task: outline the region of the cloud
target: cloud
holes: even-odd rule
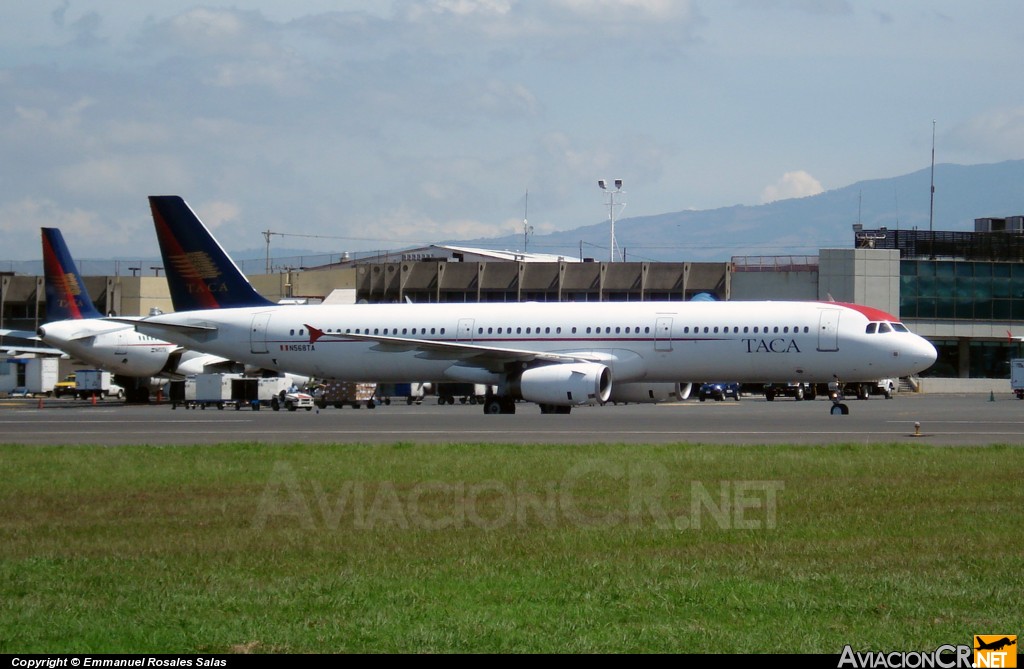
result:
[[[199,217],[208,228],[215,229],[227,223],[235,222],[239,219],[241,212],[241,207],[235,203],[224,201],[213,201],[196,207]]]
[[[761,197],[762,204],[784,199],[799,198],[815,195],[825,191],[820,182],[807,172],[802,170],[785,173],[774,185],[767,186],[762,192]]]
[[[8,202],[0,206],[0,232],[3,236],[9,257],[38,258],[41,253],[41,243],[39,235],[39,227],[53,227],[61,229],[68,239],[77,239],[100,238],[110,234],[109,226],[103,225],[96,213],[77,208],[67,209],[51,199],[25,197],[15,201]]]
[[[947,149],[951,149],[970,160],[979,159],[1017,159],[1024,154],[1024,106],[989,109],[955,126],[944,138]]]

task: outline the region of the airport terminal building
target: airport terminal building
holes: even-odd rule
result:
[[[938,361],[921,376],[951,379],[1008,379],[1010,358],[1022,357],[1021,343],[1013,338],[1024,336],[1024,217],[976,219],[974,232],[937,232],[913,230],[866,230],[854,225],[851,248],[822,249],[817,256],[736,256],[729,262],[610,262],[438,245],[327,264],[249,276],[258,291],[273,301],[357,303],[401,302],[652,301],[703,299],[734,300],[832,300],[864,304],[898,315],[911,330],[929,339],[939,351]],[[86,276],[87,287],[99,311],[128,316],[173,310],[163,276]],[[0,329],[34,329],[46,321],[43,277],[0,272]]]

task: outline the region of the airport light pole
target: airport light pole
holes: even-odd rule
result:
[[[605,179],[598,179],[598,186],[607,194],[607,205],[609,209],[610,229],[610,262],[615,262],[615,206],[625,207],[625,202],[616,202],[616,195],[621,196],[626,193],[622,189],[623,179],[615,179],[614,184],[615,190],[610,190]]]

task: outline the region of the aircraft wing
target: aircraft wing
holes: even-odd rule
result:
[[[17,345],[7,344],[0,347],[0,351],[11,357],[16,357],[20,355],[31,354],[68,357],[66,353],[60,349],[29,344],[19,344]],[[9,337],[30,342],[41,342],[40,337],[32,331],[6,329],[0,329],[0,337]]]
[[[0,329],[0,336],[7,336],[19,339],[34,341],[40,341],[40,339],[36,332],[32,331],[5,329]]]
[[[376,342],[373,350],[384,352],[396,352],[417,351],[416,357],[435,360],[450,360],[457,364],[485,369],[496,372],[504,371],[509,363],[529,363],[533,362],[556,363],[599,362],[599,357],[587,354],[559,353],[487,346],[461,342],[429,341],[412,338],[345,333],[339,336],[344,339],[357,339]],[[312,333],[320,332],[307,324]]]
[[[70,359],[69,355],[60,349],[45,347],[19,346],[8,346],[0,348],[8,357],[17,357],[29,354],[33,354],[45,356],[61,357],[65,359]]]

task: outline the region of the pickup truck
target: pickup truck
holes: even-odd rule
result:
[[[882,395],[887,399],[892,399],[894,395],[898,390],[898,383],[897,379],[887,378],[871,382],[853,383],[847,384],[844,390],[846,394],[855,396],[859,399],[867,399],[873,395]]]
[[[292,411],[296,411],[301,408],[307,411],[311,411],[315,405],[313,396],[308,393],[296,390],[281,391],[279,398],[275,397],[271,405],[272,409],[276,411],[282,408]]]
[[[75,373],[70,373],[65,378],[54,385],[53,394],[56,397],[60,397],[64,395],[76,396],[77,392],[76,377]]]

